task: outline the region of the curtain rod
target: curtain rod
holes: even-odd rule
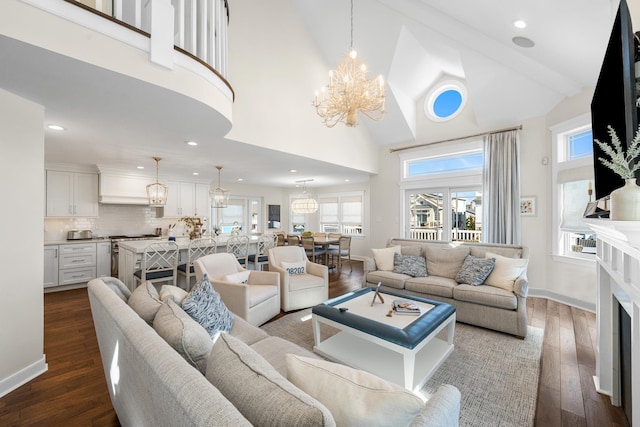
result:
[[[480,136],[484,136],[493,134],[522,129],[522,125],[518,125],[518,126],[491,131],[470,135],[462,137],[454,138],[432,142],[419,144],[398,148],[391,148],[388,152],[393,153],[399,151],[428,146],[443,143],[455,141],[472,138]]]

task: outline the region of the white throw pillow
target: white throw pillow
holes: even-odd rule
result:
[[[160,289],[159,296],[160,300],[166,303],[168,300],[172,300],[179,305],[181,304],[184,299],[189,293],[183,289],[176,286],[170,285],[162,285]]]
[[[410,424],[412,419],[420,412],[424,405],[424,400],[400,386],[384,380],[370,373],[327,361],[287,354],[287,379],[299,388],[327,407],[335,419],[337,426],[405,426]]]
[[[281,264],[283,269],[286,270],[289,275],[294,275],[305,274],[306,272],[306,262],[307,261],[303,260],[302,261],[294,262],[282,262]]]
[[[528,263],[528,259],[506,257],[490,252],[485,252],[485,258],[495,258],[496,260],[495,265],[492,271],[485,281],[484,284],[504,289],[513,292],[515,280],[526,270]]]
[[[235,283],[240,283],[244,284],[248,283],[249,275],[250,275],[250,271],[246,270],[232,274],[227,275],[224,277],[224,281]]]
[[[394,254],[396,253],[401,254],[401,246],[393,246],[388,248],[380,249],[372,249],[373,256],[376,264],[377,269],[383,271],[393,271],[394,267]]]

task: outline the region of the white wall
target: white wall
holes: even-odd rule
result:
[[[0,196],[4,204],[0,212],[0,221],[3,225],[2,234],[3,243],[0,247],[0,257],[2,268],[0,279],[0,326],[0,396],[47,370],[43,352],[43,240],[42,227],[44,207],[44,108],[0,89]]]

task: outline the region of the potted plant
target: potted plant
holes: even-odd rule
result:
[[[608,125],[608,130],[611,140],[610,144],[594,139],[598,146],[609,156],[609,160],[599,156],[598,160],[605,166],[609,168],[625,180],[625,185],[613,191],[610,196],[611,202],[611,212],[610,217],[614,220],[640,220],[640,188],[636,184],[635,172],[640,169],[640,127],[637,131],[626,152],[623,150],[621,142],[613,128]]]

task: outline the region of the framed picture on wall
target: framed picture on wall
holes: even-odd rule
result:
[[[535,216],[537,212],[536,199],[534,196],[526,196],[520,198],[520,212],[521,216]]]

